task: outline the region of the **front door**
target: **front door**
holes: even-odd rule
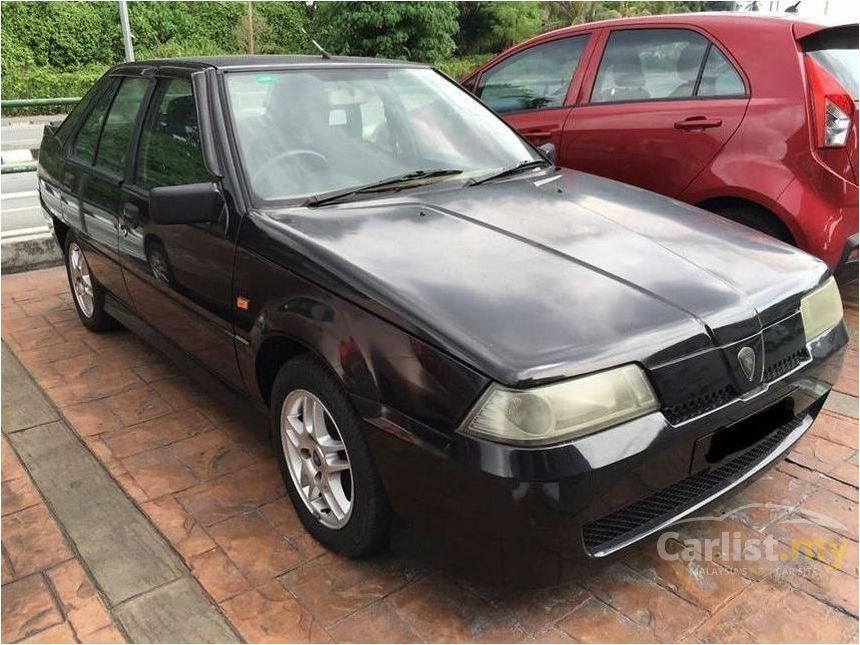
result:
[[[574,108],[563,132],[564,165],[638,186],[673,197],[677,197],[713,159],[741,123],[749,99],[744,81],[726,55],[704,35],[691,29],[671,28],[630,28],[611,31],[596,72],[592,72],[590,99]]]
[[[136,312],[140,317],[228,384],[241,386],[235,355],[233,331],[232,280],[236,222],[231,210],[225,208],[217,221],[193,224],[157,224],[149,217],[149,192],[152,188],[215,181],[206,170],[202,154],[195,101],[189,77],[160,77],[141,129],[135,163],[122,192],[119,243],[127,286]]]
[[[543,42],[508,56],[481,74],[474,93],[536,147],[549,142],[559,146],[563,126],[570,111],[568,96],[574,78],[588,43],[589,33]]]

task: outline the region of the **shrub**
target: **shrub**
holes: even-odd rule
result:
[[[315,36],[328,51],[343,55],[370,56],[431,62],[448,58],[455,49],[454,36],[458,29],[458,9],[454,2],[324,2],[316,5],[313,23],[315,27]]]

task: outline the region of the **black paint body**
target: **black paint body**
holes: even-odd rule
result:
[[[111,313],[170,347],[174,358],[189,359],[263,410],[278,366],[299,352],[313,352],[339,376],[367,424],[367,437],[397,519],[395,543],[493,578],[522,583],[551,583],[598,559],[583,546],[582,526],[698,472],[716,468],[758,442],[742,440],[719,459],[707,458],[715,436],[725,444],[724,427],[778,406],[807,429],[835,380],[847,334],[842,323],[806,349],[798,311],[801,296],[828,278],[827,266],[807,254],[692,207],[646,191],[573,171],[553,169],[477,186],[443,184],[331,206],[260,209],[247,194],[223,97],[223,74],[264,64],[283,68],[328,64],[320,59],[281,57],[127,64],[113,69],[58,131],[48,128],[40,152],[39,177],[42,203],[61,238],[70,227],[79,235],[95,278],[109,290]],[[108,176],[72,158],[68,144],[87,107],[123,75],[156,79],[174,76],[192,79],[207,167],[218,180],[225,207],[211,222],[157,225],[149,216],[149,193],[132,184],[133,163],[124,177]],[[518,448],[473,438],[458,432],[459,425],[490,382],[526,388],[632,362],[643,365],[661,402],[661,411],[577,440],[546,448]],[[740,373],[736,350],[745,344],[755,347],[761,370],[751,382]],[[353,59],[336,64],[362,66],[387,64]],[[725,398],[713,411],[714,392]]]

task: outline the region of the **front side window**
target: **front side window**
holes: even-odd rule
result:
[[[453,170],[452,179],[465,179],[541,158],[518,135],[474,97],[429,68],[328,68],[324,69],[248,73],[235,71],[226,75],[226,85],[242,160],[253,192],[263,200],[296,199],[359,186],[418,171]]]
[[[137,78],[124,78],[109,111],[105,121],[98,147],[95,166],[116,174],[124,173],[129,144],[141,104],[149,84],[148,80]]]
[[[499,114],[562,106],[574,72],[581,58],[587,42],[588,35],[561,39],[534,46],[503,61],[482,75],[477,93],[484,103]]]
[[[95,158],[96,150],[104,119],[113,98],[113,89],[111,88],[102,94],[85,119],[75,138],[72,153],[74,157],[91,165]]]
[[[138,149],[136,184],[142,188],[148,189],[159,186],[179,185],[211,181],[203,161],[196,109],[191,83],[185,79],[172,79],[159,82],[152,105],[146,117]]]
[[[684,29],[633,29],[614,31],[609,38],[598,71],[591,99],[592,103],[689,98],[695,96],[696,84],[710,42],[698,33]]]

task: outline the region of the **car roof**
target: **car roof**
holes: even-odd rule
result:
[[[823,28],[847,23],[843,21],[831,21],[827,19],[811,19],[807,16],[787,13],[768,13],[737,11],[715,11],[713,12],[693,12],[617,18],[568,26],[544,33],[531,40],[596,28],[622,26],[626,24],[677,24],[682,23],[714,27],[734,27],[740,25],[767,27],[791,26],[798,23]]]
[[[405,61],[377,58],[337,56],[326,58],[321,55],[231,55],[229,56],[206,56],[170,58],[136,61],[119,65],[120,69],[125,66],[188,66],[202,68],[206,67],[224,70],[252,70],[256,69],[319,66],[324,67],[365,67],[369,66],[398,67],[427,67],[427,65]]]

